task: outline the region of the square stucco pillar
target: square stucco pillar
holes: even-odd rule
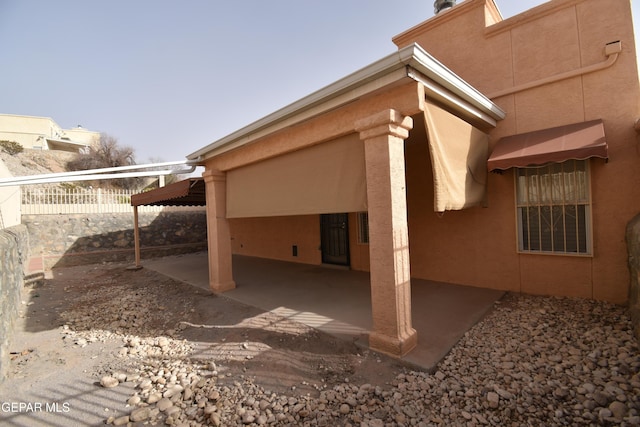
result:
[[[210,289],[215,293],[221,293],[235,288],[232,271],[232,254],[229,224],[226,214],[226,173],[207,169],[203,174],[206,186],[207,225],[208,239],[209,277]]]
[[[404,141],[413,125],[412,117],[404,117],[395,110],[387,110],[356,122],[356,130],[364,142],[367,188],[369,228],[370,271],[373,329],[369,336],[369,344],[372,349],[398,357],[406,354],[417,345],[417,332],[412,328],[411,311],[411,294],[405,172]]]

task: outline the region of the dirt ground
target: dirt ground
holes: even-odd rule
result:
[[[23,303],[11,350],[12,358],[8,379],[0,387],[0,425],[47,426],[98,425],[132,412],[126,401],[134,394],[135,383],[124,381],[115,388],[101,387],[100,380],[104,375],[140,373],[163,364],[189,364],[193,366],[214,366],[223,382],[248,381],[266,390],[290,395],[317,394],[322,389],[343,383],[386,385],[406,369],[396,361],[308,327],[172,279],[148,269],[128,270],[126,264],[104,264],[57,269],[41,284],[24,290]],[[158,337],[168,337],[172,345],[158,348]],[[138,347],[136,343],[151,344]]]

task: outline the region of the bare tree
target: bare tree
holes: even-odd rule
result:
[[[169,174],[164,176],[164,184],[167,185],[177,182],[186,178],[186,175],[182,174]],[[148,161],[152,164],[165,162],[165,160],[160,157],[150,157]],[[158,179],[145,188],[156,188],[160,185]],[[166,169],[165,167],[161,169]]]
[[[68,171],[74,171],[114,167],[135,165],[134,148],[127,146],[121,146],[116,138],[107,134],[101,134],[99,141],[95,146],[89,146],[88,149],[78,154],[75,159],[67,162],[66,166]],[[99,185],[104,187],[135,188],[139,183],[139,178],[125,178],[101,182],[100,185],[96,182],[87,182],[86,185]]]

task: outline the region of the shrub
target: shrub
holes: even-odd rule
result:
[[[22,145],[14,141],[4,140],[0,140],[0,148],[4,151],[11,155],[15,155],[19,153],[23,152],[24,148]]]

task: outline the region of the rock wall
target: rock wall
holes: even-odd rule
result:
[[[98,214],[22,215],[22,222],[28,229],[30,241],[30,250],[32,255],[42,254],[44,269],[56,267],[116,261],[131,261],[135,260],[134,245],[134,226],[133,213],[112,213],[110,214]],[[202,209],[197,210],[165,211],[157,213],[139,213],[141,257],[146,258],[193,252],[203,250],[207,248],[206,212]]]
[[[626,238],[629,255],[629,267],[631,275],[631,279],[629,295],[629,309],[634,327],[634,332],[637,339],[640,339],[640,215],[638,215],[628,223],[626,234]]]
[[[26,263],[29,255],[29,245],[27,228],[21,224],[12,227],[0,230],[0,252],[1,256],[0,271],[0,382],[4,382],[10,362],[9,353],[14,326],[20,305]]]

